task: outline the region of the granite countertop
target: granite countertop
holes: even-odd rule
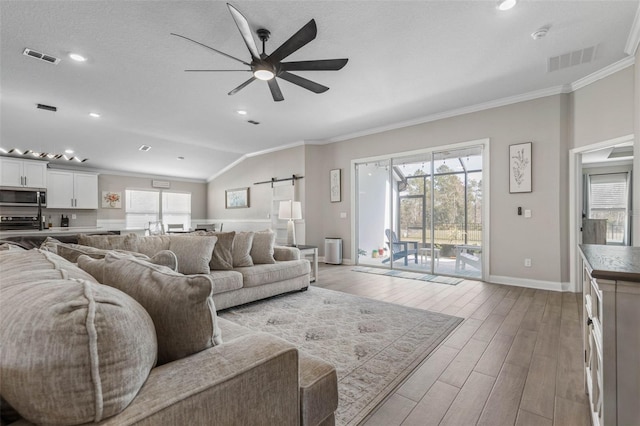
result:
[[[592,269],[591,276],[595,278],[614,280],[620,280],[640,283],[640,247],[598,245],[580,244],[580,249],[586,261]]]

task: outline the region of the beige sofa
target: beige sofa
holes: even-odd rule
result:
[[[185,275],[152,262],[172,260],[162,253],[149,260],[111,251],[101,260],[80,254],[77,265],[47,250],[18,250],[0,250],[0,269],[3,275],[0,284],[0,340],[3,344],[0,360],[0,389],[3,424],[28,425],[34,424],[169,425],[332,425],[337,404],[337,381],[335,369],[324,361],[302,353],[291,344],[272,335],[252,331],[217,317],[213,301],[214,278],[207,275]],[[78,265],[112,283],[104,286]]]
[[[139,236],[135,234],[119,235],[78,235],[78,245],[105,250],[112,250],[116,249],[135,252],[151,257],[164,250],[175,252],[178,258],[178,270],[184,274],[202,273],[210,275],[215,284],[213,297],[217,310],[221,310],[288,292],[306,290],[310,282],[310,264],[308,260],[300,258],[300,252],[296,248],[275,246],[275,234],[269,230],[260,232],[220,232],[198,231],[191,234],[181,234],[157,236]],[[82,247],[74,247],[78,250],[70,256],[65,255],[69,250],[61,255],[73,262],[82,251]],[[183,270],[181,266],[187,262],[194,263],[194,259],[199,259],[200,263]],[[49,244],[45,242],[44,246],[57,253],[56,244]],[[214,241],[212,250],[205,240]]]

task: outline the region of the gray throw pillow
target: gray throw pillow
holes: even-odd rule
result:
[[[253,266],[253,261],[250,255],[250,252],[254,237],[254,232],[239,232],[235,234],[232,249],[233,267],[244,267]]]
[[[221,343],[221,333],[217,323],[217,317],[213,300],[213,279],[208,275],[183,275],[166,267],[155,265],[146,261],[116,253],[109,253],[105,258],[104,283],[125,292],[141,304],[153,319],[158,341],[158,365],[179,359]]]
[[[174,252],[178,260],[178,272],[185,274],[210,274],[210,269],[209,264],[212,258],[212,254],[218,238],[214,236],[170,236],[170,251]]]
[[[228,232],[217,232],[205,231],[205,234],[211,236],[216,236],[218,240],[214,248],[210,263],[210,270],[228,270],[233,269],[233,257],[232,250],[235,233],[234,231]]]
[[[254,264],[275,264],[276,262],[274,257],[275,233],[269,230],[259,232],[255,232],[250,254]]]
[[[85,255],[80,255],[77,260],[78,267],[92,276],[100,283],[104,283],[104,276],[105,262],[104,258],[95,258]],[[178,263],[176,255],[172,252],[168,250],[162,250],[152,257],[146,259],[151,263],[169,268],[173,271],[177,271],[177,267]],[[131,252],[117,251],[113,251],[124,255],[131,254]],[[132,256],[139,258],[144,260],[143,258],[136,256]]]
[[[111,250],[117,249],[121,250],[137,252],[137,242],[138,236],[135,234],[131,233],[126,235],[94,235],[78,234],[78,244],[102,249]]]

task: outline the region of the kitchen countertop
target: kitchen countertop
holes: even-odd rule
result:
[[[20,236],[35,235],[56,235],[72,233],[87,233],[104,232],[109,231],[105,228],[99,227],[92,227],[88,226],[86,227],[54,227],[40,231],[41,230],[34,230],[30,229],[26,230],[18,230],[0,231],[0,239],[6,237]]]
[[[592,269],[591,276],[595,278],[633,282],[640,283],[640,247],[597,245],[592,245],[587,244],[579,246],[585,260]]]

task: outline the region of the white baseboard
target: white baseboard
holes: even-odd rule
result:
[[[501,284],[514,286],[553,291],[568,292],[575,292],[579,291],[573,287],[570,282],[560,282],[536,280],[511,277],[490,275],[488,282],[497,284]]]

